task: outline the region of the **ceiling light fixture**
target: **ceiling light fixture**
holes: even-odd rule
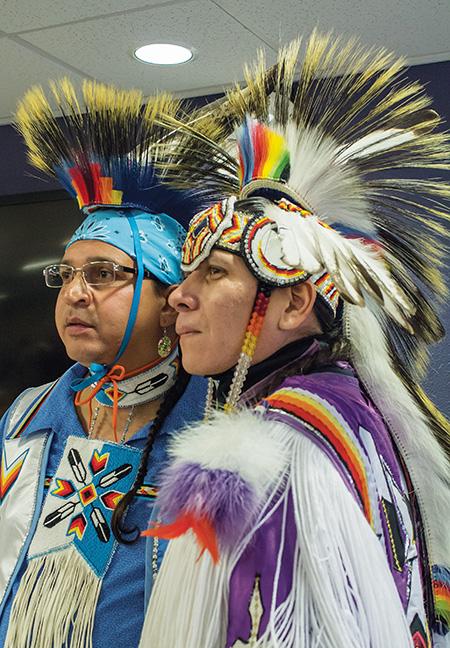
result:
[[[165,43],[155,43],[140,47],[134,51],[134,56],[140,61],[157,65],[175,65],[187,62],[193,58],[193,51],[180,45]]]

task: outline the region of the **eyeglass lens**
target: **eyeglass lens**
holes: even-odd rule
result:
[[[59,264],[47,267],[44,272],[46,284],[50,287],[61,287],[70,283],[73,279],[76,270],[81,271],[84,279],[88,285],[101,285],[110,283],[115,280],[115,267],[114,262],[102,261],[87,263],[76,269],[71,266],[63,264]]]

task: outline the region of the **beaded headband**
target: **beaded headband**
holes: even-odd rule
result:
[[[272,287],[284,287],[297,284],[309,279],[314,285],[318,293],[334,318],[337,310],[339,294],[329,273],[325,271],[309,274],[303,270],[289,266],[283,259],[283,253],[279,240],[275,223],[265,213],[255,214],[255,210],[245,211],[235,207],[236,199],[231,197],[206,209],[192,219],[182,251],[182,268],[186,273],[194,270],[210,253],[213,247],[238,254],[244,259],[250,271],[262,284]],[[274,201],[278,208],[288,212],[294,212],[305,218],[311,217],[311,213],[286,199]],[[330,227],[322,222],[322,227]]]

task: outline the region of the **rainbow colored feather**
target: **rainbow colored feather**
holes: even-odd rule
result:
[[[247,118],[237,133],[239,155],[241,188],[253,180],[262,179],[280,180],[285,172],[289,169],[290,157],[284,137],[256,120]]]

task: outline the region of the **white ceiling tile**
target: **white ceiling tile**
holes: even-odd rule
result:
[[[70,72],[75,76],[86,75],[127,87],[141,87],[148,95],[156,88],[172,90],[186,96],[195,96],[218,90],[224,85],[242,77],[242,63],[253,59],[257,49],[264,44],[269,51],[268,62],[273,62],[275,48],[301,32],[308,34],[316,24],[323,31],[333,28],[335,33],[356,34],[367,44],[383,45],[407,56],[411,64],[416,64],[450,59],[450,0],[398,0],[389,3],[383,0],[248,0],[143,0],[0,0],[0,66],[0,122],[4,121],[27,86]],[[136,62],[132,56],[133,50],[140,45],[162,39],[192,46],[196,49],[195,60],[181,66],[161,68]],[[28,30],[18,35],[12,35],[18,30]]]
[[[180,92],[216,87],[242,77],[242,66],[244,62],[253,59],[262,42],[232,18],[207,0],[194,0],[181,4],[153,8],[138,14],[120,15],[109,18],[102,18],[82,24],[75,37],[71,26],[59,26],[21,36],[34,45],[101,80],[116,83],[125,87],[136,86],[149,93],[157,88]],[[141,63],[132,58],[133,52],[138,46],[157,41],[173,42],[195,48],[195,58],[191,62],[178,66],[156,66]]]
[[[428,62],[435,60],[447,60],[450,56],[450,0],[398,0],[390,2],[383,0],[294,0],[252,0],[245,2],[241,0],[213,0],[215,4],[219,5],[234,16],[257,35],[275,48],[300,34],[307,34],[317,25],[321,31],[333,30],[337,34],[358,35],[367,45],[381,45],[408,57],[411,63]]]
[[[103,16],[115,12],[123,12],[164,2],[164,0],[85,0],[81,1],[67,0],[0,0],[0,21],[1,29],[8,33],[14,33],[46,27],[68,22],[85,20],[98,16]]]
[[[56,63],[8,39],[0,39],[0,82],[0,88],[5,89],[0,94],[0,118],[4,121],[9,121],[9,117],[14,113],[18,100],[30,86],[46,81],[51,78],[58,78],[62,76],[68,76],[75,81],[80,78],[63,66]]]

